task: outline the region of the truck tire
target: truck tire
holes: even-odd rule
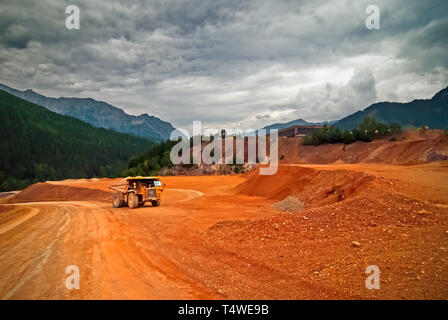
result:
[[[113,208],[117,208],[122,207],[124,202],[122,194],[118,193],[115,193],[112,197],[112,202]]]
[[[139,203],[139,199],[137,195],[134,193],[129,193],[128,196],[128,204],[129,208],[133,209],[137,207],[138,207]]]
[[[157,207],[160,206],[161,202],[160,198],[159,200],[157,200],[151,201],[153,207]]]

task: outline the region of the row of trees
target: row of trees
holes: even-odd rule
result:
[[[349,144],[358,141],[363,141],[368,142],[376,139],[380,139],[385,137],[394,135],[402,131],[401,125],[394,123],[389,125],[377,122],[373,117],[366,117],[360,125],[356,129],[341,131],[338,127],[324,125],[323,128],[316,131],[311,135],[305,137],[303,143],[306,145],[318,145],[332,143],[342,143]]]
[[[172,168],[173,165],[170,158],[170,153],[173,146],[179,142],[177,141],[171,141],[167,140],[167,141],[160,142],[153,145],[145,152],[131,158],[128,163],[128,168],[121,173],[122,176],[147,176],[158,175],[161,169],[166,168]],[[243,164],[237,164],[236,156],[234,153],[232,170],[237,173],[243,169]],[[193,162],[192,154],[190,154],[190,159],[189,163],[180,164],[185,168],[190,168],[196,166]],[[198,138],[204,140],[204,137],[197,137],[190,137],[190,147],[193,147],[193,139]],[[221,130],[221,137],[225,139],[225,131]],[[212,150],[210,156],[214,157],[214,150]],[[216,138],[215,137],[211,137],[210,141]]]
[[[170,150],[177,142],[173,142],[169,140],[154,144],[146,151],[136,156],[130,157],[128,164],[128,168],[122,171],[121,176],[148,176],[157,175],[162,168],[166,167],[171,168],[172,164],[170,158]]]

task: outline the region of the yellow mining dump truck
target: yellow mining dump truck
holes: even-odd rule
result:
[[[161,195],[164,189],[162,182],[159,177],[142,177],[140,176],[136,177],[128,177],[125,179],[125,183],[108,187],[116,192],[112,197],[112,204],[115,209],[126,205],[132,209],[144,204],[146,202],[151,202],[154,207],[160,206],[161,202]]]

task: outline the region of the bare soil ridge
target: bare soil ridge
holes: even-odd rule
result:
[[[368,142],[356,142],[348,145],[342,144],[330,144],[318,146],[306,146],[302,145],[302,138],[294,138],[280,139],[279,146],[279,157],[284,156],[280,163],[297,163],[301,164],[305,163],[314,164],[349,163],[381,163],[399,165],[406,165],[419,164],[436,161],[448,160],[448,138],[442,130],[428,130],[424,132],[420,131],[407,131],[390,138]]]

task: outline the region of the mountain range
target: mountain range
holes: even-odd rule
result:
[[[127,114],[121,109],[102,101],[98,101],[90,98],[68,98],[64,97],[56,98],[47,97],[29,89],[22,91],[14,89],[0,83],[0,89],[24,100],[46,108],[51,111],[64,115],[67,115],[78,119],[100,128],[112,129],[119,132],[132,134],[136,136],[154,140],[167,140],[174,128],[170,123],[162,120],[154,116],[144,114],[137,116]]]
[[[383,102],[375,103],[364,109],[356,112],[339,120],[315,123],[300,119],[295,120],[285,123],[277,123],[263,127],[268,133],[270,129],[281,129],[297,125],[321,125],[326,124],[335,126],[343,130],[350,130],[355,128],[367,117],[373,117],[379,122],[387,124],[397,123],[404,127],[417,127],[428,126],[433,129],[448,129],[448,86],[437,93],[430,99],[418,99],[407,103],[391,102]]]
[[[277,123],[263,127],[267,132],[272,129],[277,129],[279,130],[293,126],[300,125],[322,125],[326,124],[330,125],[334,125],[338,121],[319,122],[315,123],[306,121],[307,120],[300,119],[296,119],[298,120],[293,120],[289,122],[283,123]]]
[[[97,127],[105,128],[153,140],[167,140],[174,128],[171,124],[156,117],[145,114],[137,116],[127,114],[122,110],[107,103],[89,98],[51,98],[37,93],[30,89],[22,91],[0,84],[0,89],[27,101],[31,102],[57,113],[74,117]],[[375,103],[364,109],[356,112],[339,120],[320,122],[309,122],[303,119],[298,119],[283,123],[276,123],[263,127],[268,133],[270,129],[281,129],[296,125],[321,125],[325,124],[332,125],[344,130],[349,130],[357,127],[365,117],[373,117],[379,122],[390,124],[397,123],[404,127],[415,127],[428,126],[432,128],[446,129],[448,125],[448,87],[436,93],[431,99],[418,99],[407,103],[389,102],[383,102]]]
[[[433,129],[444,129],[448,128],[448,86],[437,93],[430,99],[418,99],[407,103],[389,102],[383,102],[375,103],[363,110],[354,113],[338,121],[336,127],[349,130],[358,126],[365,117],[373,117],[379,122],[388,124],[397,123],[404,127],[417,127],[428,126]]]

